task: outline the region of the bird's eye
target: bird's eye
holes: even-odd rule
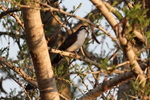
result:
[[[81,27],[81,29],[85,29],[85,27]]]

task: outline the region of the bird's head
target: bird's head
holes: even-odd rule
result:
[[[79,31],[84,30],[88,33],[89,33],[88,30],[88,26],[83,25],[83,27],[82,25],[79,29]]]

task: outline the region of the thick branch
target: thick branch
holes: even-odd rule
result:
[[[125,50],[123,50],[127,57],[127,60],[128,58],[132,67],[133,65],[135,73],[139,75],[138,78],[141,80],[139,81],[144,83],[142,85],[146,84],[145,83],[145,79],[146,80],[142,70],[141,69],[136,59],[136,54],[133,49],[133,45],[132,47],[131,44],[128,43],[128,44],[124,42],[127,42],[127,38],[123,38],[125,37],[121,36],[121,33],[122,29],[121,31],[120,27],[115,27],[117,24],[117,22],[115,18],[113,17],[115,16],[112,16],[111,12],[107,9],[102,0],[91,0],[91,1],[101,12],[105,17],[112,27],[112,28],[116,28],[115,29],[116,36],[119,36],[119,40],[122,46],[122,48]],[[144,37],[141,33],[136,30],[135,29],[134,33],[137,38],[144,43],[145,42],[145,38]],[[124,30],[124,27],[123,28]],[[120,31],[117,31],[118,30]]]
[[[59,100],[59,95],[57,91],[56,84],[55,80],[54,75],[50,61],[49,53],[48,52],[46,40],[44,34],[43,26],[41,20],[40,11],[39,9],[22,8],[24,22],[26,34],[27,42],[28,45],[30,50],[33,62],[36,75],[38,83],[38,85],[40,92],[41,100]],[[35,8],[40,6],[39,5],[33,2],[27,2],[26,4],[30,5],[34,4]]]
[[[120,74],[114,78],[111,79],[107,81],[108,80],[104,80],[104,83],[100,84],[95,88],[85,94],[85,95],[78,99],[79,100],[92,100],[100,95],[104,92],[108,90],[113,88],[115,86],[119,85],[125,81],[126,81],[138,75],[136,74],[132,71],[128,71],[130,72],[126,72],[122,74]],[[142,66],[143,71],[147,66]]]
[[[90,0],[97,8],[97,9],[101,11],[101,12],[105,17],[112,27],[113,28],[116,24],[117,26],[117,21],[116,20],[108,9],[107,9],[102,0]],[[116,30],[115,29],[115,31],[116,31]]]

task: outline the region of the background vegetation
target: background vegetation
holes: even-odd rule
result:
[[[134,99],[146,100],[150,100],[150,87],[149,83],[150,79],[149,56],[150,28],[149,30],[150,16],[150,2],[147,0],[94,0],[89,0],[93,5],[93,9],[83,18],[75,14],[82,7],[82,3],[75,5],[69,12],[67,6],[60,6],[65,1],[51,0],[2,0],[0,3],[0,21],[1,25],[0,35],[2,43],[7,46],[0,48],[0,72],[2,76],[0,78],[0,99],[25,100],[37,100],[41,98],[41,100],[73,100],[77,99],[82,100],[129,100],[136,100]],[[67,36],[77,30],[81,25],[85,25],[89,26],[89,32],[83,47],[77,51],[77,54],[63,51],[55,50],[64,40]],[[9,93],[5,90],[4,81],[13,79],[21,88],[19,91],[15,89]],[[59,53],[65,57],[57,65],[53,66],[51,64],[51,60],[55,57],[56,53]],[[13,40],[13,44],[17,45],[18,51],[16,48],[17,53],[13,59],[9,56],[15,52],[9,52],[12,48],[10,45],[12,41],[9,40]],[[8,42],[4,43],[4,38]],[[11,82],[7,85],[12,86]],[[77,22],[73,21],[77,18]],[[88,1],[84,1],[85,4]],[[49,51],[47,47],[50,47]]]

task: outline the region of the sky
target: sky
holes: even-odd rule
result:
[[[67,7],[68,11],[67,9],[67,12],[73,9],[73,5],[75,8],[81,3],[83,4],[81,6],[80,9],[75,12],[75,15],[82,17],[83,17],[88,13],[91,11],[92,7],[92,5],[89,0],[85,1],[86,0],[63,0],[60,6],[62,7],[63,6]],[[6,36],[5,37],[1,37],[0,40],[0,49],[3,48],[4,48],[9,46],[10,48],[9,53],[9,55],[10,53],[9,58],[16,59],[16,57],[18,50],[19,50],[17,46],[14,42],[13,39],[9,38]],[[7,92],[12,92],[10,91],[16,88],[16,90],[20,90],[20,86],[18,86],[18,84],[12,80],[7,80],[3,82],[4,88]],[[0,23],[0,31],[5,32],[6,30],[2,27],[2,23]],[[0,77],[2,77],[2,75],[0,72]],[[10,42],[10,45],[7,43]],[[74,22],[76,22],[75,20]]]
[[[82,4],[80,8],[80,9],[75,12],[75,15],[82,17],[83,17],[89,13],[93,8],[94,10],[94,7],[90,1],[88,0],[62,0],[62,2],[60,6],[62,7],[63,6],[67,7],[68,11],[67,9],[67,12],[74,9],[72,8],[75,7],[75,8],[80,4]],[[6,36],[7,37],[3,38],[1,36],[0,41],[1,39],[0,44],[0,48],[3,48],[9,46],[8,43],[9,40],[10,42],[10,52],[9,50],[10,56],[8,57],[15,59],[16,59],[16,56],[19,49],[18,48],[16,44],[14,44],[14,41],[10,38],[9,38]],[[4,88],[7,92],[9,92],[15,88],[17,89],[15,90],[20,90],[20,86],[12,80],[7,80],[3,82]],[[101,51],[99,51],[101,47],[102,46],[98,46],[94,52],[98,52],[97,53]],[[1,24],[0,22],[0,31],[5,31]],[[93,47],[97,45],[96,42],[95,44],[91,44],[91,47]],[[75,18],[74,20],[73,18],[74,22],[76,22]],[[0,74],[0,78],[2,75],[3,74]],[[111,41],[109,38],[108,41]],[[93,50],[93,48],[90,49]]]

